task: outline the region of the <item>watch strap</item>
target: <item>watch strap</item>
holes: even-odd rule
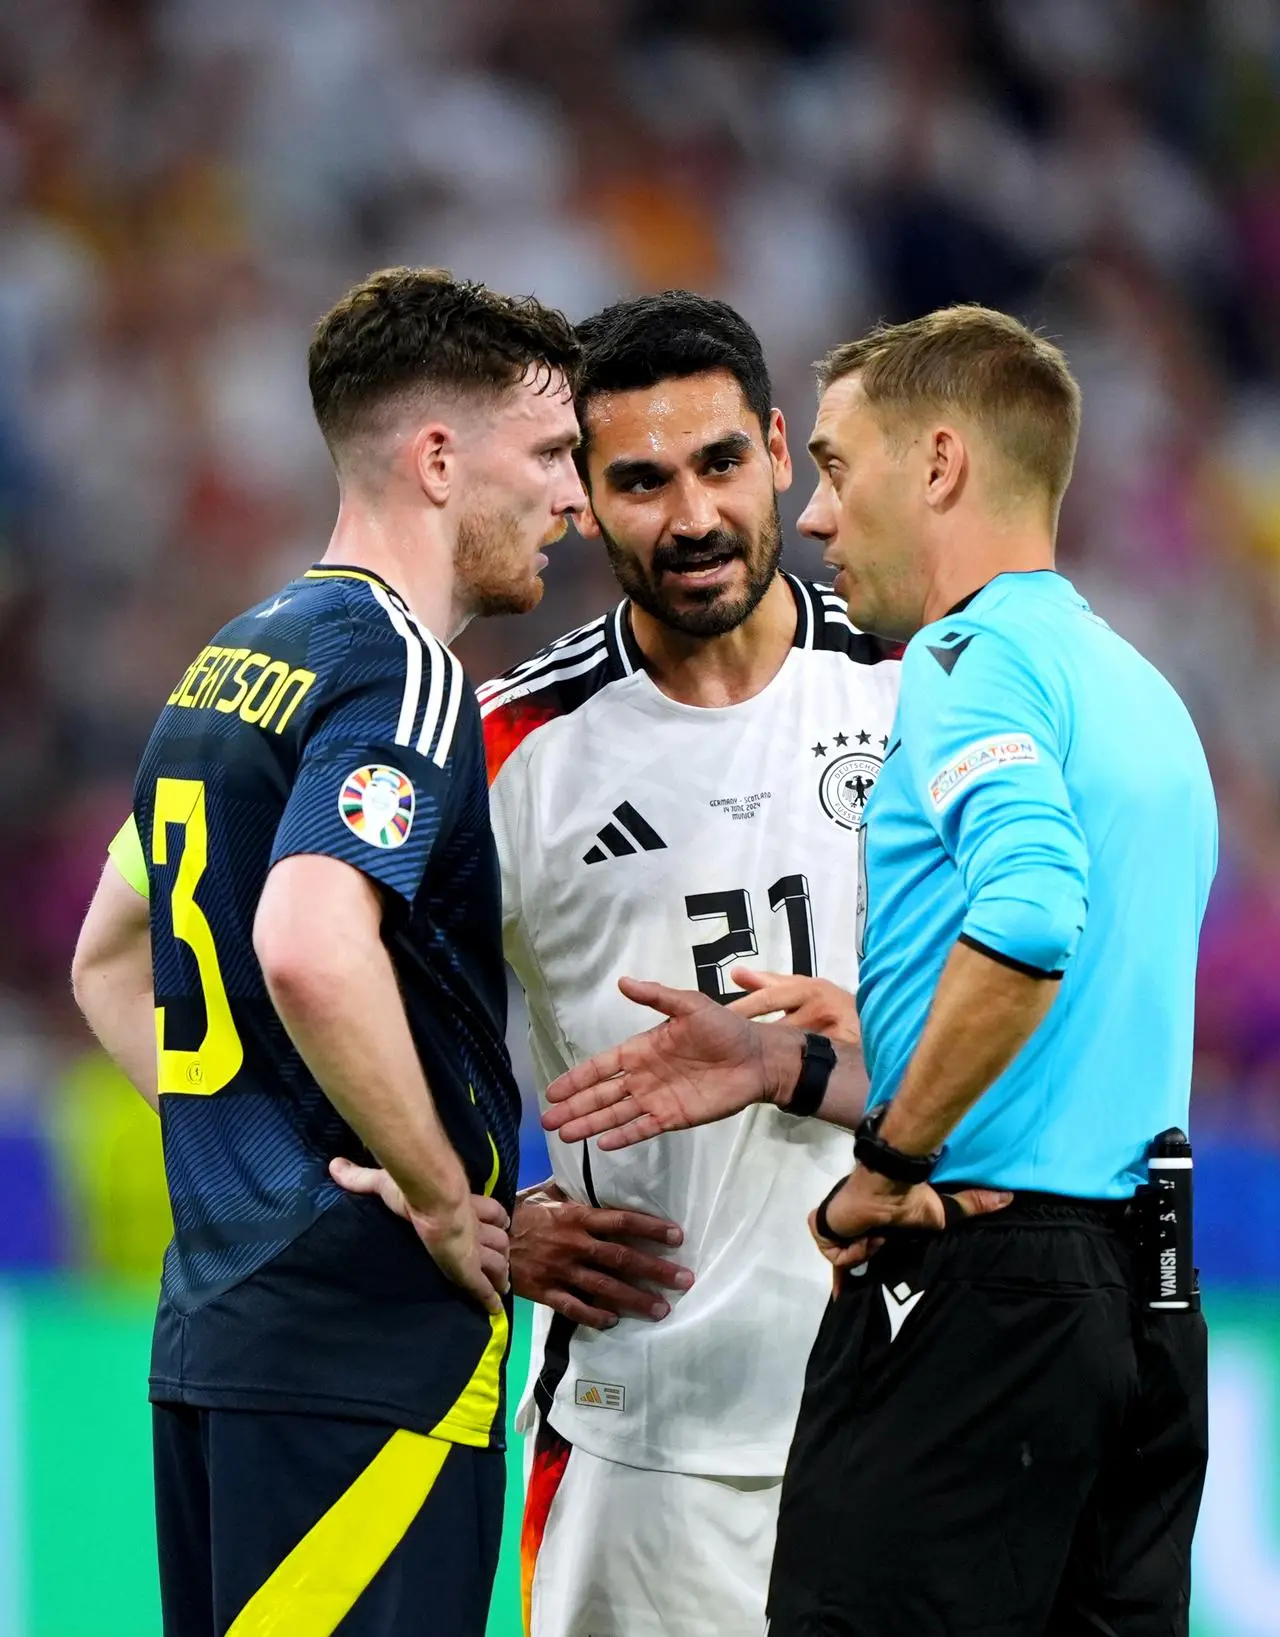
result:
[[[818,1206],[815,1215],[815,1226],[818,1234],[821,1238],[842,1249],[847,1248],[856,1243],[855,1239],[844,1236],[832,1229],[829,1223],[827,1213],[829,1205],[845,1186],[849,1179],[847,1176],[836,1183]]]
[[[813,1031],[805,1031],[800,1072],[784,1112],[797,1116],[811,1116],[817,1113],[824,1099],[830,1078],[836,1063],[836,1053],[832,1042],[826,1037]]]
[[[928,1181],[942,1156],[941,1149],[922,1155],[908,1154],[892,1146],[879,1135],[879,1128],[890,1105],[883,1104],[865,1116],[856,1128],[854,1150],[856,1162],[863,1168],[905,1185],[914,1185]]]

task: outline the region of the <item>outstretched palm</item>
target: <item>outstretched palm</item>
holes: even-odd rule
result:
[[[765,1032],[776,1026],[754,1024],[699,993],[623,978],[618,986],[630,999],[668,1014],[666,1021],[573,1068],[548,1088],[549,1107],[542,1124],[569,1142],[599,1136],[601,1150],[620,1149],[662,1133],[706,1124],[733,1114],[762,1099],[767,1088]]]

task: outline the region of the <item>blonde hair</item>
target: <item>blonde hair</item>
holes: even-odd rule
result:
[[[836,347],[815,365],[822,392],[838,379],[857,373],[867,402],[889,437],[896,438],[931,413],[958,412],[973,422],[1010,469],[1010,474],[1045,492],[1055,514],[1070,479],[1079,432],[1081,392],[1062,351],[1009,315],[976,305],[956,305],[897,325],[879,324],[861,339]]]

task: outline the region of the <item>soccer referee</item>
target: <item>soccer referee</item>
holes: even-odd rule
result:
[[[812,450],[820,480],[800,527],[823,542],[855,625],[907,642],[897,722],[863,830],[860,1005],[869,1096],[855,1055],[776,1024],[751,1030],[701,998],[634,983],[626,992],[668,1013],[671,1021],[563,1077],[550,1120],[572,1139],[607,1130],[602,1147],[724,1115],[755,1096],[857,1128],[855,1171],[814,1215],[818,1242],[837,1269],[837,1290],[815,1345],[785,1481],[770,1596],[770,1637],[1169,1636],[1187,1631],[1190,1547],[1206,1463],[1206,1335],[1197,1304],[1155,1306],[1134,1204],[1156,1136],[1187,1124],[1197,938],[1216,859],[1216,810],[1204,754],[1186,710],[1165,680],[1095,614],[1053,567],[1057,515],[1076,449],[1080,395],[1061,352],[1005,315],[965,306],[875,331],[824,360]]]

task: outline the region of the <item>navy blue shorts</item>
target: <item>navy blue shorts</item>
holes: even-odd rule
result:
[[[156,1403],[153,1418],[160,1579],[165,1637],[266,1637],[267,1632],[303,1630],[311,1637],[483,1637],[499,1552],[506,1463],[501,1451],[468,1447],[371,1422],[297,1414],[203,1409]]]

